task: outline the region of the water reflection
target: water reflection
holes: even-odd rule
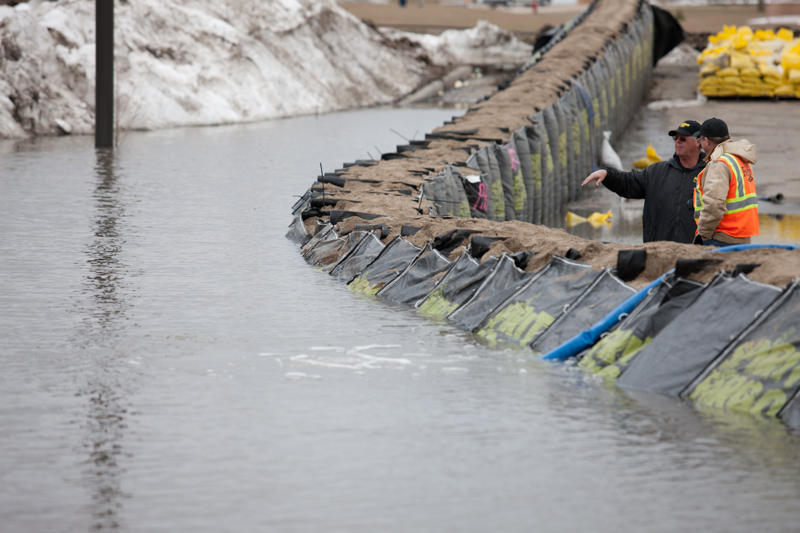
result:
[[[86,251],[88,268],[87,291],[94,304],[85,317],[85,342],[91,356],[87,367],[90,374],[83,395],[87,395],[89,403],[85,428],[87,433],[84,446],[88,454],[86,480],[91,492],[93,530],[117,529],[120,524],[118,517],[122,506],[121,469],[119,461],[123,452],[122,443],[126,426],[125,419],[127,412],[118,381],[115,361],[118,357],[117,338],[124,325],[125,314],[129,304],[123,294],[125,266],[120,257],[125,242],[121,229],[122,222],[125,212],[114,151],[107,149],[97,149],[95,169],[96,182],[93,194],[95,212],[93,238]]]

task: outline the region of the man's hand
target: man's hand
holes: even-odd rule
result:
[[[600,185],[607,176],[607,172],[604,168],[591,173],[590,175],[585,178],[581,185],[585,186],[591,183],[594,183],[596,187]]]

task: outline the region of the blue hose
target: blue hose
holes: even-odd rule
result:
[[[649,290],[659,285],[667,275],[675,271],[672,269],[626,300],[590,328],[585,330],[556,348],[541,356],[541,360],[562,360],[576,355],[585,349],[592,346],[600,339],[601,335],[610,329],[620,320],[622,315],[629,313],[643,300]],[[800,248],[800,245],[780,244],[741,244],[717,248],[709,250],[709,253],[716,252],[732,252],[763,248],[775,248],[793,250]]]
[[[736,245],[732,245],[709,250],[709,252],[733,252],[753,249],[766,248],[775,248],[793,250],[800,248],[800,245],[784,244],[740,244]]]
[[[647,295],[650,290],[662,283],[665,277],[675,271],[672,269],[667,272],[627,299],[590,328],[585,330],[556,348],[541,356],[541,360],[562,360],[576,355],[585,349],[592,346],[600,339],[601,335],[613,327],[625,314],[629,314]]]

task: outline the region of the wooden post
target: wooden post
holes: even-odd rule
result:
[[[114,0],[96,0],[96,82],[95,105],[95,146],[112,148],[114,133]]]

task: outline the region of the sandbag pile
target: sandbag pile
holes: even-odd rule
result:
[[[800,98],[800,37],[796,37],[790,29],[782,28],[776,32],[772,30],[753,30],[749,27],[724,26],[723,30],[711,36],[705,49],[699,54],[697,61],[700,66],[699,75],[699,91],[707,97],[767,97]]]

